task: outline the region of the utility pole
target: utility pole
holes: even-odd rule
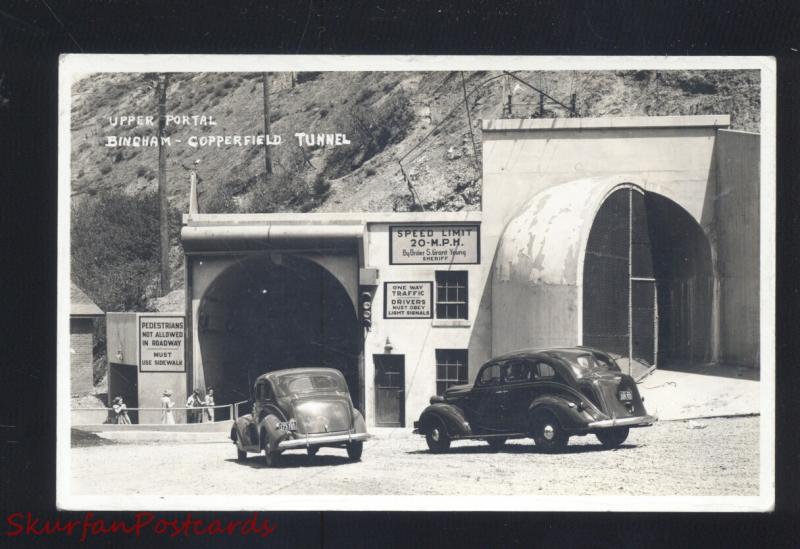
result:
[[[571,112],[570,116],[573,117],[577,116],[576,105],[576,93],[572,93],[571,96],[571,100],[570,104]]]
[[[169,251],[170,247],[168,225],[169,221],[168,216],[167,184],[166,175],[166,148],[163,143],[166,136],[166,92],[168,84],[168,74],[163,74],[158,80],[156,88],[158,107],[158,185],[160,220],[160,268],[161,296],[166,295],[170,290]]]
[[[539,116],[540,118],[544,116],[544,96],[541,92],[539,95]]]
[[[269,91],[269,80],[268,73],[264,72],[262,75],[264,112],[265,144],[265,168],[266,176],[272,175],[272,169],[271,154],[268,142],[270,131]]]

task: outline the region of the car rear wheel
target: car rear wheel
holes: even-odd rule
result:
[[[235,439],[234,443],[236,447],[237,453],[237,461],[242,462],[247,459],[247,452],[242,449],[242,445],[239,433],[235,433]]]
[[[485,440],[489,445],[489,446],[492,451],[498,451],[504,446],[507,439],[503,437],[492,437]]]
[[[449,449],[451,440],[447,433],[443,424],[440,420],[435,419],[429,427],[426,436],[426,442],[431,452],[436,453],[446,452]]]
[[[598,439],[605,448],[616,448],[622,445],[626,439],[629,433],[629,427],[616,427],[618,428],[605,429],[595,433]]]
[[[312,457],[316,455],[319,449],[319,447],[317,447],[309,446],[307,449],[307,453],[309,457]]]
[[[534,440],[536,447],[545,452],[556,452],[562,450],[567,446],[569,437],[563,429],[553,413],[546,411],[542,411],[535,415],[532,422],[532,430],[531,435]]]
[[[348,457],[350,461],[360,461],[363,451],[363,441],[353,441],[347,444],[347,451]]]

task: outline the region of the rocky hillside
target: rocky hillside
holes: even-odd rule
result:
[[[168,136],[182,142],[167,148],[169,196],[172,205],[184,212],[188,207],[188,168],[197,162],[201,211],[356,211],[459,210],[480,208],[480,120],[509,116],[504,107],[510,90],[513,118],[569,116],[565,109],[546,99],[541,114],[538,93],[498,72],[470,72],[438,72],[362,72],[276,73],[270,75],[271,134],[283,135],[283,144],[272,148],[274,175],[265,179],[264,147],[240,146],[193,148],[186,144],[190,135],[263,134],[263,98],[261,73],[204,73],[171,75],[167,93],[168,115],[211,115],[217,126],[168,126]],[[672,114],[731,114],[734,129],[759,131],[759,88],[757,71],[598,71],[520,72],[515,75],[568,105],[574,92],[579,116],[667,115]],[[156,126],[114,127],[108,118],[132,114],[157,116],[154,74],[98,74],[80,79],[73,84],[72,127],[72,180],[74,201],[89,200],[103,189],[121,189],[132,194],[157,188],[157,147],[104,147],[104,136],[156,135]],[[293,133],[345,132],[353,145],[298,147]],[[464,96],[466,90],[472,127],[470,131]]]

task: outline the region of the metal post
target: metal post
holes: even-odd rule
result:
[[[633,355],[633,320],[632,297],[632,243],[633,230],[632,228],[633,214],[632,210],[633,206],[632,196],[633,198],[633,189],[629,189],[629,216],[628,263],[628,328],[629,348],[628,375],[631,375]]]
[[[166,172],[166,149],[164,142],[166,135],[166,91],[168,84],[168,75],[163,75],[159,80],[157,85],[158,113],[158,185],[160,220],[160,295],[165,296],[170,290],[169,252],[170,248],[168,226],[168,206]]]
[[[270,121],[269,98],[269,79],[268,75],[265,71],[262,75],[263,99],[263,107],[265,139],[265,168],[267,176],[272,174],[271,152],[269,146],[268,141],[270,133]]]

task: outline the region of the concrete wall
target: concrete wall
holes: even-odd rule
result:
[[[106,345],[109,362],[138,366],[139,343],[138,338],[138,314],[133,312],[108,312],[106,316]]]
[[[367,411],[375,411],[375,374],[373,354],[383,354],[387,337],[393,347],[392,354],[405,356],[405,425],[411,426],[436,392],[436,349],[469,349],[468,364],[471,380],[480,365],[490,357],[490,306],[484,294],[491,289],[487,283],[486,266],[491,263],[491,249],[487,257],[482,249],[481,265],[389,265],[389,224],[370,223],[368,227],[368,266],[379,268],[379,287],[373,301],[373,325],[365,339],[365,394]],[[468,271],[468,320],[414,319],[383,319],[384,302],[383,283],[395,281],[433,281],[435,301],[435,271],[448,269],[454,271]],[[437,220],[437,214],[431,213],[428,218],[432,221]],[[374,417],[368,417],[368,423],[374,426]]]
[[[180,312],[144,313],[107,313],[107,348],[110,363],[133,366],[133,369],[116,368],[109,378],[109,394],[112,399],[117,391],[115,386],[124,386],[129,382],[120,378],[123,374],[128,377],[135,375],[138,399],[137,408],[160,408],[163,390],[171,389],[173,393],[172,399],[178,408],[184,406],[187,398],[186,373],[174,372],[139,372],[139,316],[181,316],[184,312]],[[160,411],[141,411],[139,415],[139,423],[160,423]],[[186,421],[183,413],[175,412],[175,419],[179,422]],[[122,359],[117,357],[117,351],[122,351]]]
[[[483,125],[483,250],[495,250],[511,220],[522,214],[527,218],[521,225],[536,228],[519,252],[505,253],[501,260],[509,264],[494,265],[492,347],[492,356],[518,348],[582,343],[582,257],[591,224],[602,197],[588,197],[599,189],[610,189],[619,184],[632,183],[646,191],[663,195],[677,203],[709,232],[709,221],[704,218],[708,191],[716,178],[714,156],[716,131],[729,125],[729,116],[700,116],[696,117],[635,117],[631,118],[485,121]],[[548,247],[550,255],[558,254],[560,246],[577,258],[569,269],[550,281],[535,261],[543,256],[540,246]],[[541,196],[553,203],[553,197],[543,192],[561,185],[557,200],[563,203],[563,213],[555,215],[548,211],[546,221],[537,218],[540,209],[551,208],[548,204],[536,202]],[[558,267],[565,269],[566,261],[556,261]],[[524,234],[512,237],[524,243]],[[503,314],[513,306],[514,315]],[[575,248],[576,237],[582,242]]]
[[[359,266],[378,269],[378,286],[373,303],[373,323],[371,331],[365,333],[364,350],[364,393],[368,424],[374,426],[375,394],[373,354],[385,354],[384,346],[388,337],[394,349],[391,353],[405,356],[406,399],[405,420],[407,426],[417,419],[436,389],[435,350],[440,348],[469,350],[469,369],[472,377],[479,366],[491,356],[491,287],[489,273],[494,250],[482,251],[481,265],[453,265],[452,270],[469,271],[469,319],[465,321],[444,321],[425,319],[383,320],[383,283],[389,281],[435,281],[436,265],[389,265],[389,225],[405,223],[480,223],[481,212],[457,213],[427,212],[423,213],[397,213],[305,214],[302,219],[310,225],[366,223],[363,254],[315,253],[299,250],[274,253],[293,253],[322,265],[337,278],[357,307]],[[192,357],[190,361],[195,385],[203,386],[205,364],[198,338],[197,321],[198,309],[204,293],[228,266],[245,255],[215,255],[211,249],[209,254],[200,252],[189,255],[187,261],[187,307],[192,319],[191,341]],[[267,225],[271,223],[298,223],[298,217],[279,214],[227,216],[187,216],[184,223],[240,224]]]
[[[553,185],[587,177],[622,175],[646,190],[662,194],[678,203],[700,222],[708,183],[715,173],[712,159],[716,130],[729,126],[729,116],[637,117],[612,119],[508,120],[485,121],[483,127],[483,164],[484,168],[483,201],[484,221],[500,231],[525,202],[540,191]],[[487,232],[485,237],[500,237]]]
[[[578,296],[579,288],[575,285],[549,285],[533,286],[516,282],[509,282],[493,292],[493,305],[496,311],[515,311],[514,314],[501,315],[495,318],[496,329],[493,335],[493,355],[498,355],[525,347],[564,346],[575,345],[578,341]]]
[[[91,393],[93,389],[93,322],[92,318],[70,318],[70,394],[85,395]]]
[[[719,279],[719,349],[721,361],[741,365],[757,366],[759,361],[759,260],[760,160],[760,135],[741,132],[720,130],[717,138],[715,151],[717,178],[715,191],[712,196],[714,212],[713,234],[716,245],[716,267]]]

